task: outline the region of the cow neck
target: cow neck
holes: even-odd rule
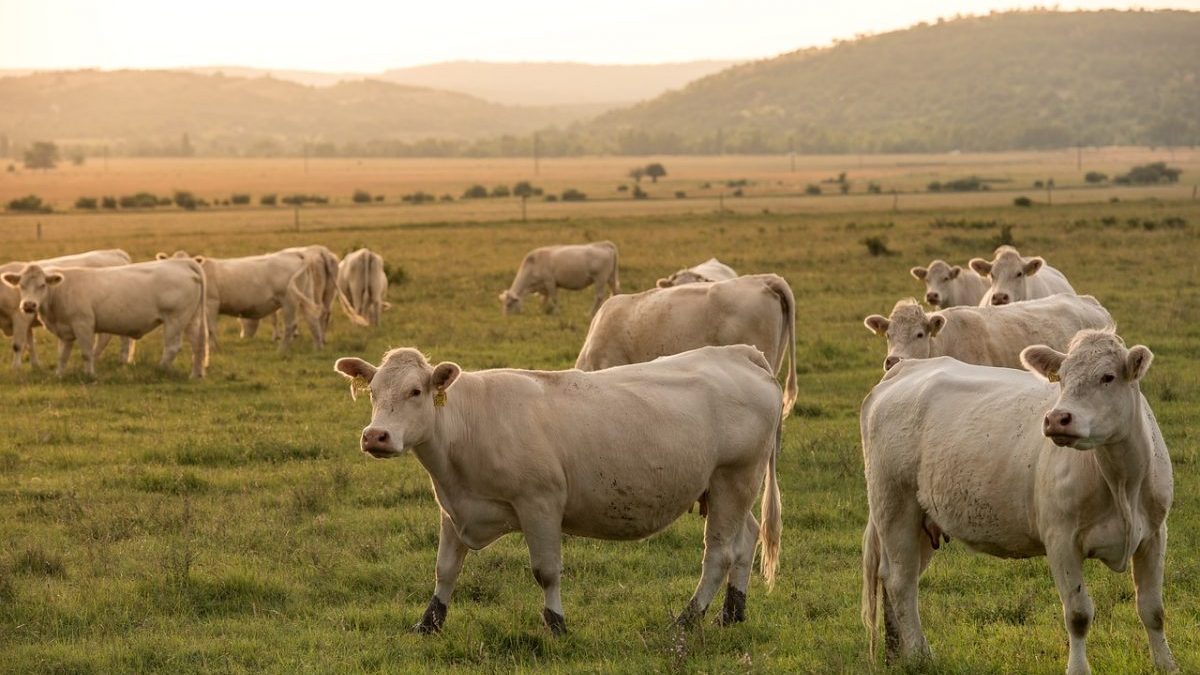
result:
[[[1138,391],[1136,408],[1127,427],[1127,433],[1121,438],[1092,450],[1097,467],[1118,509],[1122,520],[1124,544],[1121,570],[1126,568],[1138,542],[1134,540],[1133,506],[1140,503],[1140,493],[1148,473],[1148,467],[1153,455],[1153,441],[1143,408],[1147,403]]]
[[[463,441],[468,435],[467,422],[463,413],[467,408],[464,400],[475,375],[465,372],[460,374],[454,385],[447,393],[447,403],[441,407],[435,407],[435,417],[432,436],[430,440],[412,447],[414,454],[436,483],[447,485],[455,482],[455,464],[452,454],[462,447]]]

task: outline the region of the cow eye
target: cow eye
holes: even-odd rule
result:
[[[1110,373],[1106,373],[1101,378],[1101,382],[1106,384],[1115,381],[1115,375]]]
[[[1023,272],[1018,272],[1016,275],[1018,278],[1023,276]]]
[[[922,338],[924,337],[924,333],[922,332],[918,332],[916,335],[917,339]]]
[[[412,397],[416,397],[420,395],[422,391],[418,388],[414,388],[409,392],[409,396]]]

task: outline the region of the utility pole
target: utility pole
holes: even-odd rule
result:
[[[533,136],[533,152],[534,174],[535,176],[539,175],[540,169],[540,136],[536,131]],[[524,207],[524,200],[523,202],[523,209]]]
[[[1077,148],[1077,171],[1081,171],[1082,167],[1082,147],[1080,144]]]

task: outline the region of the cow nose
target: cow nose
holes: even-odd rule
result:
[[[1073,416],[1070,412],[1054,410],[1047,414],[1044,419],[1043,428],[1046,432],[1058,430],[1065,430],[1070,427],[1073,420]]]
[[[1008,294],[1004,293],[997,293],[992,295],[991,303],[996,306],[1004,305],[1009,303],[1010,299]]]
[[[25,313],[32,314],[36,312],[37,306],[36,302],[30,301],[26,301],[22,303],[22,309]]]
[[[926,299],[927,303],[931,305],[938,305],[940,300],[940,294],[931,292],[926,294]]]
[[[891,355],[886,358],[884,365],[885,371],[890,369],[900,362],[901,358],[897,356]]]
[[[380,451],[392,451],[390,434],[385,430],[379,429],[372,427],[368,427],[362,432],[361,445],[362,450],[367,452]]]

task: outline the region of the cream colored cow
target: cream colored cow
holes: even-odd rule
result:
[[[62,376],[75,341],[79,341],[87,375],[95,376],[93,337],[100,332],[138,339],[161,325],[164,329],[164,349],[160,367],[169,368],[180,348],[185,332],[190,339],[193,354],[192,377],[203,377],[208,357],[205,309],[206,278],[198,262],[188,259],[172,259],[105,268],[64,268],[48,271],[35,264],[27,266],[19,273],[4,273],[1,278],[6,284],[19,289],[22,307],[31,307],[48,330],[59,338],[58,374]]]
[[[1110,329],[1114,327],[1112,317],[1093,296],[1059,295],[1011,304],[990,306],[958,306],[928,314],[912,299],[900,301],[893,308],[890,318],[872,314],[863,322],[874,333],[887,339],[888,351],[883,368],[888,370],[903,359],[949,356],[967,363],[1013,368],[1021,368],[1020,351],[1031,344],[1046,344],[1064,349],[1076,332],[1083,329]]]
[[[707,345],[750,344],[762,351],[776,374],[788,356],[784,405],[785,415],[790,412],[798,392],[795,369],[795,301],[791,289],[783,278],[773,274],[743,276],[721,282],[701,282],[613,297],[606,302],[594,318],[576,363],[577,368],[588,371],[641,362]]]
[[[932,261],[927,267],[914,267],[909,271],[914,278],[924,282],[926,287],[925,301],[930,305],[944,309],[957,306],[978,306],[988,290],[989,282],[972,269],[949,264],[941,259]]]
[[[620,293],[618,273],[618,250],[612,242],[604,241],[581,245],[548,246],[535,249],[526,255],[510,288],[499,295],[504,314],[519,313],[524,296],[531,292],[543,295],[543,309],[548,312],[557,311],[557,289],[562,288],[569,290],[581,290],[590,286],[595,287],[595,299],[591,312],[593,316],[604,301],[607,287],[614,296]]]
[[[1035,299],[1061,293],[1075,293],[1073,287],[1060,271],[1046,264],[1042,257],[1022,257],[1017,249],[1006,245],[996,249],[991,262],[978,258],[970,260],[970,267],[980,275],[990,277],[990,286],[980,301],[979,305],[1001,305]]]
[[[331,250],[322,245],[309,245],[283,249],[282,252],[299,253],[305,255],[309,262],[312,281],[312,301],[320,307],[322,334],[327,334],[331,320],[333,303],[337,290],[337,278],[339,259]],[[239,321],[242,338],[252,338],[257,332],[260,319],[242,318]],[[271,316],[273,339],[280,340],[279,312],[273,312]],[[292,339],[297,334],[293,327]]]
[[[690,283],[720,281],[732,279],[738,276],[732,268],[722,263],[714,257],[693,267],[679,270],[666,278],[659,279],[656,283],[657,288],[666,288]]]
[[[1132,569],[1137,611],[1147,633],[1154,665],[1169,672],[1177,668],[1165,637],[1162,591],[1168,513],[1173,497],[1171,460],[1155,417],[1139,388],[1153,356],[1144,345],[1128,349],[1112,332],[1080,331],[1064,354],[1046,346],[1028,346],[1021,356],[1031,372],[971,365],[949,358],[904,361],[887,373],[862,404],[861,425],[869,515],[863,538],[862,616],[874,652],[880,603],[883,607],[888,657],[930,656],[918,610],[918,580],[944,536],[980,552],[1004,558],[1046,557],[1060,598],[1069,640],[1068,674],[1088,674],[1085,641],[1094,613],[1084,577],[1083,560],[1096,558],[1117,573]]]
[[[344,311],[354,324],[364,326],[378,326],[383,309],[387,306],[388,281],[382,257],[368,249],[362,248],[346,255],[339,265],[336,279],[339,299]]]
[[[339,358],[335,370],[352,379],[351,392],[365,383],[371,393],[373,416],[361,436],[361,449],[378,458],[395,457],[410,449],[431,477],[441,517],[434,595],[416,630],[435,633],[442,627],[457,578],[468,550],[480,550],[505,534],[520,531],[528,545],[533,576],[544,592],[543,620],[555,635],[567,630],[560,595],[562,534],[612,540],[640,540],[664,529],[700,499],[707,509],[701,579],[681,619],[688,623],[702,616],[722,584],[727,585],[720,623],[744,621],[746,593],[757,541],[763,544],[761,571],[769,586],[775,579],[782,525],[776,470],[781,428],[780,389],[761,353],[751,346],[706,347],[650,362],[589,373],[573,370],[554,372],[507,369],[466,372],[452,362],[431,365],[416,349],[390,350],[379,368],[358,358]],[[762,526],[751,515],[756,491],[762,489]]]

